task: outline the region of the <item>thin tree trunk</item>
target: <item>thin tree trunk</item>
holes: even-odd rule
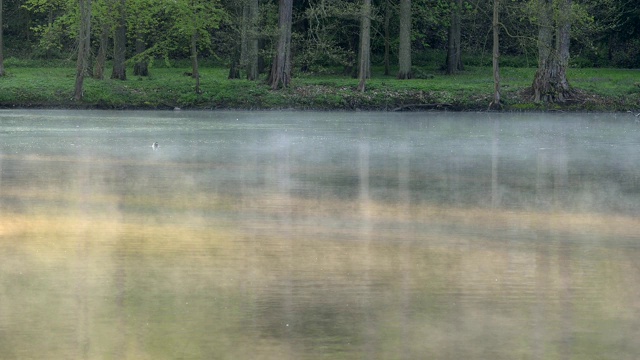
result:
[[[125,0],[120,0],[116,7],[119,17],[115,32],[114,43],[114,51],[113,68],[111,76],[111,79],[126,80],[126,69],[125,65],[126,51],[126,27]]]
[[[247,80],[257,80],[259,75],[258,62],[259,45],[258,34],[259,6],[258,0],[250,0],[248,7],[249,8],[248,17],[249,23],[247,45]]]
[[[489,107],[495,109],[501,107],[500,80],[499,57],[500,57],[499,48],[499,0],[494,0],[493,7],[493,66],[494,88],[494,93],[493,100]]]
[[[370,77],[370,38],[371,16],[371,0],[364,0],[362,7],[360,37],[360,52],[359,71],[358,75],[359,83],[357,89],[361,92],[365,91],[366,80]]]
[[[291,38],[292,10],[293,0],[279,0],[279,20],[278,24],[279,30],[279,36],[276,50],[269,79],[269,83],[272,89],[285,88],[290,85],[291,77]]]
[[[391,5],[389,0],[386,0],[385,3],[384,29],[384,75],[390,75],[390,19],[392,14],[391,9]]]
[[[105,79],[104,78],[104,72],[106,60],[106,56],[108,44],[109,34],[109,25],[103,22],[101,30],[98,53],[94,69],[94,78],[101,80]]]
[[[449,28],[448,39],[447,64],[447,74],[454,74],[464,69],[461,57],[461,22],[462,0],[451,0],[451,4],[452,8],[451,13],[451,23]]]
[[[4,1],[0,0],[0,76],[5,76],[4,60],[4,56],[3,35],[3,2]]]
[[[249,24],[249,4],[245,1],[242,5],[241,13],[240,32],[240,37],[239,50],[240,48],[239,65],[238,70],[236,70],[239,79],[240,76],[240,68],[246,69],[248,61]]]
[[[400,29],[399,42],[399,71],[397,77],[399,79],[409,79],[413,77],[411,66],[412,68],[411,55],[411,0],[400,0],[400,24],[399,31]]]
[[[195,92],[200,95],[201,91],[200,84],[200,79],[198,63],[197,40],[197,32],[193,32],[195,33],[191,37],[191,46],[192,68],[192,77],[196,80],[195,88]]]
[[[80,20],[80,26],[78,36],[78,52],[76,68],[76,77],[74,93],[74,100],[79,101],[83,99],[83,82],[87,70],[89,53],[90,41],[91,9],[91,0],[79,0],[79,7],[81,19]]]

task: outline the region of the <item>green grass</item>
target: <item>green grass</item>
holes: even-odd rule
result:
[[[341,109],[352,110],[356,109],[379,110],[414,109],[486,110],[492,98],[493,80],[491,68],[467,66],[466,70],[458,75],[448,76],[433,68],[415,68],[420,79],[398,80],[393,76],[384,76],[381,68],[375,68],[364,93],[356,91],[358,80],[340,75],[340,70],[323,74],[299,73],[294,75],[291,88],[272,92],[264,81],[228,80],[226,68],[201,68],[201,94],[195,94],[195,80],[185,74],[188,68],[153,68],[149,77],[133,76],[130,68],[127,81],[86,79],[84,97],[80,103],[72,100],[75,70],[67,63],[38,67],[34,64],[17,63],[7,67],[8,76],[0,79],[0,107],[53,107],[76,108],[136,108],[159,109],[176,107],[202,109],[228,108],[241,109],[280,109],[285,108],[330,110]],[[571,84],[581,97],[564,105],[545,106],[533,103],[521,93],[531,84],[535,72],[533,68],[505,68],[501,69],[502,98],[507,110],[543,110],[547,109],[574,110],[619,111],[637,110],[640,106],[640,71],[620,69],[570,69],[568,75]]]

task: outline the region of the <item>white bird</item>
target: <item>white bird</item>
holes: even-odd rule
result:
[[[157,150],[159,146],[158,142],[155,142],[150,146],[154,149],[152,150]]]

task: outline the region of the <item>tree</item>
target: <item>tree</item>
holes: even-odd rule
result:
[[[134,64],[133,74],[137,76],[149,76],[150,55],[145,54],[147,47],[148,34],[154,31],[158,31],[159,25],[159,15],[162,4],[159,0],[129,0],[128,13],[129,33],[135,37],[134,44],[134,48],[135,54],[132,60]]]
[[[88,67],[90,48],[90,36],[91,14],[91,0],[79,0],[80,20],[80,24],[78,34],[78,51],[76,67],[76,76],[74,96],[74,100],[79,101],[83,98],[83,81]]]
[[[240,42],[234,41],[227,41],[230,45],[230,65],[228,79],[238,79],[242,76],[240,71],[243,63],[243,58],[246,54],[248,26],[248,7],[247,0],[243,0],[239,1],[230,1],[225,4],[228,13],[234,17],[229,21],[230,39],[236,39],[240,36]]]
[[[242,14],[240,17],[240,44],[234,46],[234,54],[229,75],[229,78],[240,78],[240,68],[244,68],[248,80],[257,80],[259,73],[259,32],[258,28],[259,14],[259,4],[258,0],[244,0],[242,3]]]
[[[115,10],[117,15],[117,20],[114,39],[114,48],[113,67],[111,77],[113,79],[126,80],[126,67],[125,63],[126,57],[126,32],[127,30],[125,0],[115,0],[116,2]]]
[[[448,36],[447,61],[446,74],[453,74],[458,72],[464,70],[461,55],[461,25],[462,5],[462,0],[451,0],[451,22],[449,28]]]
[[[0,0],[0,76],[4,76],[5,75],[4,62],[4,46],[3,41],[4,43],[3,18],[3,5],[4,5],[2,0]]]
[[[301,51],[297,54],[296,59],[303,69],[313,71],[327,71],[326,66],[333,66],[338,65],[342,66],[345,75],[357,76],[357,57],[359,42],[359,35],[361,12],[361,5],[355,1],[335,0],[311,0],[304,13],[303,23],[306,27],[306,33],[301,44]]]
[[[411,0],[400,0],[400,12],[399,55],[399,71],[397,77],[399,79],[409,79],[413,77],[411,66],[412,68],[411,57]]]
[[[390,74],[390,47],[391,43],[390,36],[391,38],[390,31],[390,22],[392,14],[392,8],[390,0],[385,0],[384,13],[384,25],[383,23],[384,31],[384,75],[386,76]]]
[[[566,74],[569,61],[569,54],[572,0],[537,0],[539,25],[538,36],[538,66],[532,86],[533,102],[564,102],[569,98],[572,92]]]
[[[359,83],[357,87],[358,91],[364,92],[366,80],[370,77],[370,54],[371,50],[370,39],[371,17],[371,0],[363,0],[361,19],[360,40],[359,63],[359,70],[358,75]]]
[[[499,46],[499,0],[493,0],[493,15],[492,19],[493,35],[493,42],[492,63],[493,67],[494,87],[494,93],[493,100],[488,107],[496,109],[501,107],[500,80],[499,57],[500,57]]]
[[[109,25],[103,22],[100,26],[100,32],[98,53],[96,57],[94,66],[93,77],[100,80],[104,79],[104,71],[106,62],[108,42],[109,38]]]
[[[290,85],[291,77],[291,38],[292,14],[293,0],[279,0],[278,38],[270,75],[268,82],[273,90],[280,88],[285,88]]]

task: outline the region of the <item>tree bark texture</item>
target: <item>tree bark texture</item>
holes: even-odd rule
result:
[[[358,87],[358,91],[365,92],[366,81],[370,76],[370,39],[371,17],[371,0],[364,0],[362,7],[361,19],[360,40],[359,63],[359,71],[358,76],[359,82]]]
[[[113,79],[126,80],[126,69],[125,65],[126,49],[126,25],[125,0],[120,0],[116,7],[116,10],[119,16],[115,31],[114,42],[114,52],[113,67],[111,77]]]
[[[411,47],[411,0],[400,0],[400,13],[399,36],[399,71],[397,77],[399,79],[409,79],[413,77],[412,71]]]
[[[74,100],[79,101],[83,98],[83,81],[87,71],[90,49],[90,36],[91,14],[91,0],[79,0],[80,20],[80,25],[78,35],[78,53],[76,67],[76,77],[74,93]]]
[[[559,0],[558,16],[554,16],[554,0],[539,0],[539,19],[538,47],[539,53],[538,66],[532,86],[533,101],[549,103],[564,102],[571,96],[571,89],[566,76],[569,61],[570,29],[570,18],[571,0]]]
[[[448,37],[447,60],[447,74],[454,74],[464,69],[461,57],[461,26],[462,0],[451,0],[451,23],[449,29]]]
[[[292,15],[293,0],[279,0],[279,19],[278,23],[279,33],[276,50],[269,79],[269,83],[272,89],[285,88],[290,85],[291,77],[291,37]]]

